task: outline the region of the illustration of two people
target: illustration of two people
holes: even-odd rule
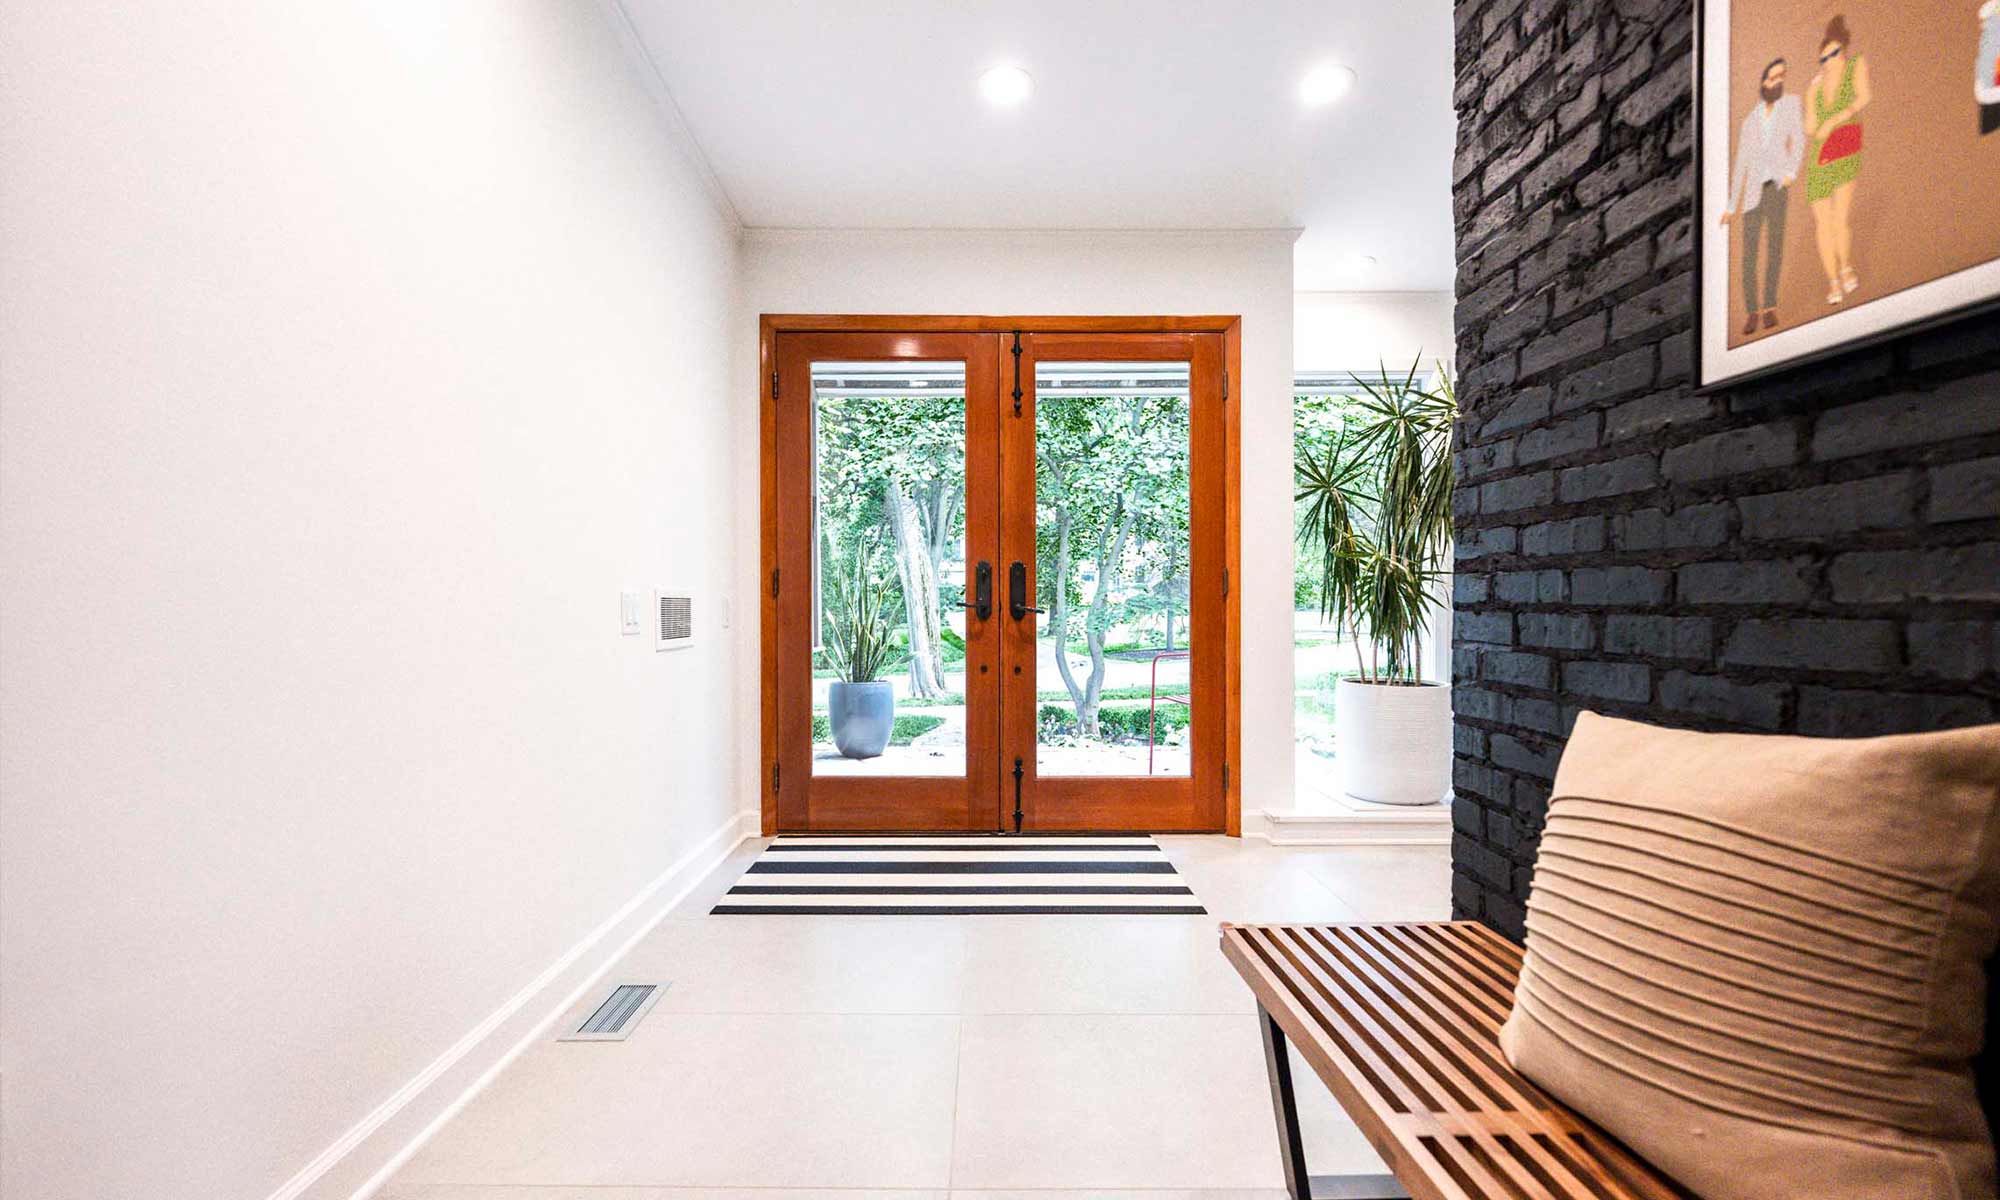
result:
[[[1778,285],[1782,268],[1790,190],[1804,161],[1806,198],[1814,216],[1819,257],[1828,283],[1827,305],[1839,305],[1861,285],[1852,261],[1851,209],[1861,166],[1862,126],[1858,117],[1871,98],[1867,63],[1850,49],[1851,34],[1843,17],[1835,16],[1826,28],[1819,52],[1819,69],[1807,87],[1805,100],[1786,94],[1787,61],[1780,56],[1767,64],[1760,80],[1759,99],[1740,126],[1729,201],[1720,218],[1724,226],[1741,221],[1741,278],[1746,314],[1744,336],[1776,328]]]

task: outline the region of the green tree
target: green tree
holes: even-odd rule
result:
[[[1356,395],[1345,393],[1296,394],[1294,398],[1294,452],[1297,462],[1322,465],[1331,460],[1352,462],[1352,450],[1338,450],[1344,437],[1350,441],[1358,424]],[[1308,508],[1303,504],[1295,506],[1294,572],[1295,608],[1316,609],[1321,606],[1320,583],[1323,556],[1308,522]]]
[[[1038,555],[1045,567],[1037,587],[1048,610],[1058,672],[1070,697],[1079,733],[1097,737],[1106,665],[1105,646],[1114,588],[1124,581],[1185,593],[1185,554],[1189,525],[1188,473],[1189,409],[1185,396],[1049,397],[1036,404]],[[1073,610],[1080,605],[1088,674],[1080,678],[1068,650]]]
[[[1439,602],[1436,588],[1448,569],[1451,542],[1453,474],[1449,440],[1458,412],[1450,376],[1440,368],[1435,389],[1418,386],[1419,362],[1401,379],[1385,376],[1379,383],[1358,379],[1351,424],[1346,423],[1321,447],[1308,440],[1295,451],[1296,500],[1301,506],[1301,540],[1319,554],[1318,591],[1322,614],[1354,634],[1361,676],[1370,682],[1418,684],[1421,642],[1431,606]]]
[[[820,520],[828,539],[849,549],[871,530],[886,531],[891,539],[897,586],[905,617],[911,695],[928,699],[945,694],[941,582],[942,561],[963,534],[965,402],[963,396],[821,397],[817,409]]]

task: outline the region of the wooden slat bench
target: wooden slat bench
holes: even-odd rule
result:
[[[1497,1044],[1521,965],[1520,949],[1477,922],[1323,926],[1222,926],[1222,948],[1258,999],[1288,1190],[1297,1199],[1340,1197],[1363,1200],[1694,1200],[1611,1138],[1543,1093],[1510,1067]],[[1394,1176],[1311,1177],[1306,1170],[1287,1043],[1297,1049],[1394,1172]]]

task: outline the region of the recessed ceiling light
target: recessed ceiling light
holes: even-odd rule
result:
[[[1365,281],[1373,277],[1378,261],[1375,255],[1356,253],[1344,253],[1335,259],[1332,264],[1334,268],[1342,278],[1357,282]]]
[[[1013,107],[1025,101],[1033,91],[1033,79],[1026,71],[1016,66],[1004,65],[988,69],[979,77],[979,89],[984,98],[995,107]]]
[[[1333,103],[1347,94],[1355,84],[1357,76],[1351,68],[1330,63],[1316,66],[1307,72],[1300,84],[1300,100],[1306,107],[1320,107]]]

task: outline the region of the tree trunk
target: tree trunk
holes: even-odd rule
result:
[[[1070,565],[1070,514],[1066,505],[1057,507],[1055,575],[1049,604],[1050,614],[1050,632],[1055,644],[1055,654],[1058,671],[1069,695],[1081,730],[1085,709],[1084,691],[1077,681],[1066,653],[1068,613],[1066,583]]]
[[[904,598],[909,634],[911,696],[932,699],[944,694],[940,626],[940,606],[936,574],[915,503],[897,480],[888,482],[885,503],[893,536],[900,583]]]
[[[944,557],[949,548],[956,521],[959,498],[958,489],[943,481],[936,481],[925,485],[921,505],[924,521],[924,534],[934,575],[938,574],[942,567]]]
[[[1079,727],[1090,736],[1097,736],[1100,729],[1099,714],[1103,684],[1106,673],[1105,643],[1111,572],[1121,559],[1133,522],[1132,512],[1122,497],[1115,512],[1118,527],[1113,537],[1109,525],[1100,528],[1096,556],[1097,571],[1093,594],[1086,621],[1086,641],[1091,661],[1091,669],[1078,710]]]

